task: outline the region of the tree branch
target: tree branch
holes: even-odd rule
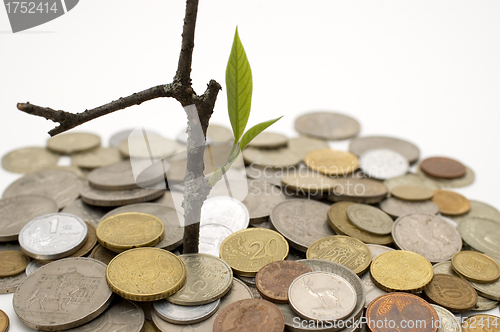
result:
[[[174,78],[174,82],[179,82],[183,87],[191,87],[191,80],[190,76],[192,65],[192,57],[194,46],[194,39],[198,5],[198,0],[188,0],[186,3],[186,8],[183,28],[182,37],[182,42],[178,65],[176,74]]]

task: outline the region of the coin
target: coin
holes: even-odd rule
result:
[[[391,195],[403,200],[412,201],[417,201],[428,200],[432,198],[434,194],[434,191],[428,188],[419,186],[398,186],[391,189]]]
[[[430,305],[435,309],[437,314],[438,314],[439,319],[439,323],[438,332],[461,332],[462,330],[461,326],[457,321],[455,315],[446,309],[438,305],[432,304]]]
[[[167,298],[167,301],[179,305],[191,306],[207,304],[220,298],[226,294],[231,287],[233,276],[231,268],[227,263],[220,259],[208,254],[197,254],[185,254],[177,257],[184,263],[186,270],[186,279],[184,284],[181,289],[174,294]]]
[[[268,166],[273,167],[287,167],[294,166],[298,164],[303,160],[301,158],[287,147],[283,148],[274,149],[268,150],[249,147],[242,151],[243,158],[246,164],[255,164],[264,167]]]
[[[438,206],[431,201],[427,201],[411,202],[392,197],[390,197],[380,203],[380,209],[395,218],[397,218],[407,214],[418,213],[429,214],[434,215],[438,213]]]
[[[121,161],[122,158],[119,152],[116,148],[106,148],[100,147],[90,151],[78,154],[71,155],[71,163],[76,166],[88,169],[92,169],[104,166],[115,163]]]
[[[358,167],[358,158],[353,153],[335,150],[327,149],[316,150],[307,154],[304,159],[306,166],[315,171],[328,175],[341,175],[353,173]]]
[[[143,131],[136,131],[137,127],[136,129],[129,129],[123,130],[112,135],[109,140],[109,146],[116,148],[118,148],[121,141],[128,138],[131,134],[133,136],[142,135]],[[148,136],[159,135],[158,133],[149,129],[145,129],[141,128],[142,129],[146,132]]]
[[[223,241],[229,236],[234,233],[231,229],[226,226],[219,224],[209,223],[211,224],[200,225],[199,246],[199,253],[204,253],[219,257],[220,247]]]
[[[363,285],[364,290],[366,295],[365,308],[369,305],[369,303],[379,296],[388,293],[378,287],[373,283],[369,269],[360,277]],[[367,248],[368,247],[372,256],[372,261],[381,254],[389,251],[393,251],[394,249],[384,246],[369,244],[367,244]]]
[[[209,318],[197,324],[183,325],[178,325],[167,322],[159,317],[154,310],[152,313],[152,319],[155,325],[163,332],[206,332],[212,330],[215,319],[215,315],[213,315]],[[248,287],[244,285],[244,283],[233,277],[233,283],[230,291],[225,296],[220,299],[221,300],[218,312],[230,304],[240,300],[252,298],[252,293]]]
[[[415,293],[421,291],[426,285],[430,283],[433,277],[433,270],[431,265],[427,259],[417,253],[401,250],[394,250],[382,254],[373,261],[370,267],[370,271],[373,280],[378,287],[388,292],[399,291],[403,291]]]
[[[358,227],[349,221],[347,214],[347,209],[354,203],[346,202],[340,202],[332,205],[328,212],[328,222],[331,228],[333,228],[338,234],[342,235],[346,235],[360,240],[366,243],[379,244],[385,245],[389,244],[393,242],[392,235],[379,235],[370,233]]]
[[[162,319],[173,324],[185,325],[188,324],[195,324],[203,321],[215,314],[219,307],[221,300],[218,299],[214,301],[206,304],[195,306],[183,306],[171,303],[165,300],[157,301],[153,302],[153,307],[156,314]]]
[[[98,240],[101,245],[110,250],[119,253],[132,248],[143,247],[151,247],[160,242],[163,237],[165,228],[162,222],[156,217],[150,214],[135,212],[122,212],[124,213],[115,214],[108,217],[100,222],[96,230]]]
[[[432,199],[433,202],[438,206],[439,210],[442,214],[451,215],[460,215],[465,213],[470,210],[470,202],[463,196],[455,192],[444,190],[436,190]]]
[[[328,194],[332,192],[338,182],[334,179],[308,169],[304,170],[303,168],[285,175],[281,179],[281,186],[285,193],[291,195],[296,194],[309,195]]]
[[[97,244],[92,251],[89,257],[100,261],[107,265],[108,265],[111,260],[117,255],[116,253],[98,244]]]
[[[259,299],[246,299],[235,302],[220,310],[215,319],[213,326],[213,332],[233,331],[249,332],[258,331],[264,329],[270,332],[283,332],[285,327],[284,318],[280,310],[273,304],[267,301]]]
[[[479,295],[478,296],[478,300],[476,304],[471,310],[474,311],[485,311],[490,310],[498,306],[500,302],[492,300]]]
[[[346,212],[349,219],[353,224],[366,231],[372,233],[381,235],[385,235],[390,234],[393,226],[393,221],[391,217],[379,209],[368,205],[362,204],[352,204],[347,208]]]
[[[474,200],[469,200],[471,205],[471,209],[466,213],[462,215],[456,216],[448,216],[458,224],[462,221],[468,218],[476,217],[485,219],[489,219],[500,223],[500,212],[494,207],[486,203]]]
[[[27,276],[31,275],[33,273],[40,268],[40,267],[46,265],[40,261],[36,260],[31,260],[27,266],[25,272]]]
[[[284,135],[278,133],[268,132],[264,131],[256,136],[248,145],[250,147],[264,149],[274,149],[282,147],[287,146],[288,142],[288,138]]]
[[[94,134],[81,132],[74,132],[72,133],[65,133],[57,135],[48,139],[47,144],[47,148],[57,153],[70,155],[71,154],[87,151],[100,146],[101,142],[100,137]]]
[[[271,214],[270,219],[274,228],[284,236],[289,242],[290,246],[302,252],[306,252],[308,247],[318,239],[335,234],[328,225],[327,214],[330,207],[329,205],[319,202],[303,199],[294,199],[285,201],[275,206]]]
[[[67,257],[82,257],[86,256],[90,253],[97,243],[96,229],[93,225],[87,222],[86,221],[87,227],[87,238],[83,246],[75,252]]]
[[[141,332],[161,332],[153,323],[145,319],[143,329]]]
[[[356,138],[351,141],[349,147],[349,151],[359,156],[361,156],[365,151],[379,148],[392,150],[397,152],[404,156],[410,163],[416,162],[419,158],[420,152],[417,146],[405,140],[400,139],[391,137],[379,136],[366,136],[364,137]]]
[[[235,198],[224,196],[210,198],[205,200],[201,209],[200,225],[210,224],[213,223],[223,225],[229,228],[233,232],[245,229],[248,227],[250,218],[248,210],[244,204]]]
[[[296,171],[296,168],[292,166],[286,168],[280,167],[260,166],[252,163],[244,169],[248,178],[264,181],[264,182],[280,187],[281,185],[281,179],[283,175],[293,173]]]
[[[306,155],[310,152],[316,150],[329,148],[328,144],[326,141],[305,136],[301,136],[297,137],[288,139],[288,148],[303,160]]]
[[[436,215],[416,213],[401,216],[395,221],[392,234],[395,242],[398,247],[404,250],[415,252],[423,256],[431,262],[437,262],[449,260],[462,249],[462,240],[460,234],[453,225],[442,218]]]
[[[8,250],[0,252],[0,277],[10,277],[18,275],[25,271],[27,266],[30,261],[30,258],[21,252],[14,250]]]
[[[372,149],[364,152],[359,158],[359,165],[363,172],[372,178],[382,180],[403,175],[407,173],[409,169],[409,161],[402,155],[395,151],[387,149]]]
[[[2,167],[8,171],[16,173],[31,173],[48,167],[52,167],[56,166],[59,159],[59,156],[41,147],[25,147],[27,148],[22,148],[11,151],[2,157]]]
[[[466,167],[466,171],[465,175],[459,178],[449,179],[439,178],[430,176],[423,172],[420,167],[417,167],[417,174],[422,176],[431,181],[436,185],[440,186],[438,187],[455,188],[464,187],[469,185],[474,182],[475,178],[474,172],[468,167]]]
[[[154,301],[163,299],[173,294],[182,287],[186,278],[186,270],[184,265],[178,257],[171,253],[165,250],[156,248],[134,248],[126,251],[116,256],[108,265],[106,272],[106,278],[113,291],[124,298],[135,301]]]
[[[13,277],[0,278],[0,294],[6,294],[14,292],[22,282],[27,276],[25,272]]]
[[[157,199],[152,201],[152,203],[161,204],[176,210],[179,214],[184,215],[184,210],[181,206],[184,198],[183,193],[181,192],[167,190],[164,195]]]
[[[378,203],[386,198],[388,192],[386,186],[378,181],[372,180],[372,179],[352,177],[353,178],[336,178],[335,180],[337,183],[332,194],[328,196],[328,199],[335,202],[341,201],[345,201],[368,204]]]
[[[423,289],[426,296],[431,302],[439,305],[453,312],[460,312],[469,310],[475,306],[478,300],[477,294],[473,287],[461,278],[447,274],[435,274],[431,282]]]
[[[10,321],[8,316],[4,311],[0,310],[0,331],[3,332],[7,332],[9,329],[9,325]]]
[[[278,261],[267,264],[258,271],[255,280],[255,286],[263,298],[272,302],[281,303],[288,303],[288,290],[293,280],[304,273],[313,272],[310,268],[300,262],[288,261]]]
[[[433,191],[441,188],[431,180],[424,176],[419,174],[408,173],[401,176],[391,178],[384,181],[384,185],[391,191],[393,189],[400,186],[413,186],[424,187]]]
[[[69,256],[82,247],[85,243],[88,231],[87,224],[80,218],[74,215],[63,213],[51,213],[36,218],[27,223],[21,230],[19,236],[19,242],[24,253],[33,258],[43,260],[51,260]]]
[[[251,287],[255,287],[256,284],[255,277],[246,277],[239,275],[236,276],[248,286]]]
[[[56,331],[70,329],[87,323],[102,313],[109,305],[112,299],[112,292],[105,280],[106,267],[103,263],[87,258],[67,258],[47,264],[25,279],[15,292],[13,299],[14,310],[19,317],[27,326],[44,331]]]
[[[500,257],[500,223],[488,219],[473,217],[464,220],[456,227],[464,241],[464,242],[476,250],[484,253],[490,256]]]
[[[59,209],[63,208],[78,197],[82,186],[82,180],[74,173],[69,171],[52,169],[47,169],[28,174],[9,185],[3,194],[3,198],[8,198],[17,196],[34,195],[46,197],[53,199],[56,202]]]
[[[210,123],[207,128],[207,136],[211,138],[213,142],[232,142],[234,139],[231,129],[227,128],[226,126],[215,124]]]
[[[360,130],[360,125],[358,121],[346,115],[338,113],[326,111],[318,111],[304,114],[295,119],[295,130],[300,133],[300,134],[325,140],[342,140],[356,136]]]
[[[141,189],[122,190],[108,191],[95,189],[87,185],[84,185],[80,193],[82,201],[90,205],[108,207],[119,206],[150,201],[160,197],[165,193],[164,189],[147,189],[139,188]]]
[[[304,274],[296,278],[291,284],[288,292],[290,304],[295,312],[304,318],[312,320],[322,320],[331,321],[340,320],[350,315],[355,308],[357,295],[353,286],[345,279],[337,275],[330,273],[317,271]]]
[[[121,154],[126,157],[142,159],[148,159],[152,158],[156,160],[172,156],[177,150],[177,143],[174,141],[159,135],[149,135],[145,135],[131,136],[121,141],[118,147]]]
[[[453,256],[451,263],[454,271],[461,276],[468,280],[478,283],[490,283],[500,279],[500,266],[496,261],[486,255],[473,251],[460,251]]]
[[[309,247],[306,254],[308,259],[323,259],[341,264],[349,268],[359,275],[365,272],[368,268],[371,262],[371,253],[367,246],[360,240],[348,236],[334,235],[317,240]]]
[[[279,188],[265,182],[257,180],[248,181],[248,194],[242,202],[247,208],[249,212],[250,223],[255,224],[267,221],[274,207],[285,200],[285,197]]]
[[[453,159],[445,157],[432,157],[424,159],[420,164],[420,169],[430,176],[441,178],[450,179],[458,178],[464,176],[466,172],[466,167],[461,163]]]
[[[0,199],[0,241],[13,241],[18,239],[19,233],[24,225],[34,218],[46,214],[56,212],[58,211],[57,203],[52,199],[47,197],[31,195],[25,195],[27,196],[22,196]]]
[[[369,322],[368,326],[371,332],[380,332],[389,330],[384,327],[383,322],[391,321],[391,325],[400,326],[414,322],[423,322],[417,326],[415,325],[412,327],[407,325],[404,331],[411,332],[437,332],[439,321],[439,317],[435,309],[429,303],[417,296],[405,293],[390,293],[381,296],[373,301],[367,308],[365,315]]]
[[[142,309],[136,304],[130,301],[119,298],[112,303],[101,315],[89,322],[81,326],[64,331],[71,332],[106,332],[110,331],[131,332],[143,332],[142,329],[145,322],[145,315]]]
[[[97,226],[104,215],[109,212],[109,208],[98,207],[89,205],[85,203],[80,199],[76,199],[60,211],[66,213],[73,214],[78,216],[84,220],[90,223],[95,227]]]
[[[259,270],[265,265],[271,262],[276,261],[283,260],[287,257],[289,249],[288,244],[284,237],[280,234],[272,230],[257,228],[251,228],[238,231],[227,237],[222,243],[220,247],[220,257],[232,267],[235,273],[244,276],[254,277]]]
[[[476,314],[478,315],[473,315],[466,318],[462,323],[462,328],[463,332],[483,332],[490,331],[496,332],[500,331],[499,324],[499,320],[498,316],[491,315],[485,314]]]

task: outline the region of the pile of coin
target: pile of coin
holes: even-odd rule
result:
[[[478,315],[458,323],[453,313],[492,310],[500,300],[500,211],[484,203],[471,200],[452,190],[474,182],[473,170],[453,158],[437,156],[420,160],[420,151],[414,144],[398,138],[377,136],[359,137],[360,124],[345,114],[323,111],[300,115],[294,125],[300,137],[290,138],[278,133],[264,132],[251,142],[224,178],[214,188],[201,209],[199,254],[182,254],[183,214],[181,203],[186,161],[184,131],[173,141],[150,131],[124,131],[112,136],[109,149],[101,147],[99,136],[84,133],[64,134],[49,140],[46,148],[25,148],[8,153],[1,161],[6,170],[27,174],[8,187],[0,201],[0,293],[14,292],[15,312],[28,327],[41,330],[102,331],[123,329],[129,331],[353,331],[365,329],[375,332],[397,329],[436,332],[440,322],[453,331],[472,330],[472,318],[491,320],[496,316]],[[226,161],[232,146],[231,130],[222,126],[210,125],[203,160],[207,176]],[[331,149],[327,141],[351,139],[348,152]],[[71,156],[73,166],[63,169],[57,166],[58,154]],[[151,148],[145,156],[141,151],[145,132]],[[400,326],[404,323],[427,322],[423,327]]]

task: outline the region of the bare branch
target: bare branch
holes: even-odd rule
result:
[[[178,65],[177,71],[173,81],[179,81],[183,87],[191,87],[191,80],[190,75],[192,66],[192,57],[194,45],[194,38],[198,7],[198,0],[187,0],[182,36],[182,42]]]
[[[120,98],[107,104],[79,113],[72,113],[60,110],[56,110],[46,107],[42,107],[28,103],[18,103],[17,106],[18,109],[29,114],[40,116],[58,123],[61,124],[48,132],[52,136],[53,136],[73,128],[79,125],[96,118],[134,105],[138,105],[149,100],[161,97],[172,97],[172,92],[164,85],[159,85],[126,97]]]

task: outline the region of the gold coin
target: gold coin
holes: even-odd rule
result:
[[[186,278],[186,270],[182,261],[172,253],[162,249],[156,248],[134,248],[126,251],[116,256],[108,265],[106,272],[106,276],[108,283],[114,292],[123,298],[135,301],[154,301],[166,298],[172,295],[182,287]]]
[[[473,315],[466,318],[462,323],[462,332],[500,332],[500,318],[497,316],[486,314],[479,314],[477,315]]]
[[[329,149],[321,149],[308,153],[304,159],[306,166],[315,171],[328,175],[341,175],[353,173],[359,166],[357,156],[349,152],[340,151]]]
[[[371,264],[370,271],[372,279],[377,286],[383,290],[390,292],[397,291],[404,291],[414,293],[420,292],[425,286],[431,282],[434,275],[432,265],[425,257],[413,252],[401,250],[394,250],[382,254],[375,258]]]
[[[431,199],[434,195],[434,190],[421,186],[398,186],[391,189],[391,194],[395,197],[403,200],[412,201],[418,201]]]
[[[463,196],[455,192],[444,190],[435,190],[432,200],[438,207],[440,213],[450,215],[460,215],[465,213],[469,211],[471,206],[469,200]]]
[[[47,142],[47,148],[52,151],[57,153],[64,154],[71,154],[78,153],[90,150],[97,147],[101,145],[101,140],[99,136],[89,133],[77,132],[72,133],[66,133],[60,134],[50,138]]]
[[[348,202],[338,202],[331,206],[328,212],[328,222],[331,228],[341,235],[346,235],[360,240],[366,243],[384,245],[392,244],[393,240],[392,235],[381,235],[370,233],[356,226],[348,219],[347,212],[348,207],[356,203]]]
[[[496,261],[484,254],[474,251],[460,251],[453,256],[451,262],[453,270],[462,277],[470,281],[478,283],[491,283],[500,278],[500,266]]]
[[[13,250],[8,250],[0,252],[0,277],[10,277],[18,275],[22,273],[26,268],[30,261],[30,258],[21,251]]]
[[[99,243],[104,247],[115,252],[119,253],[131,248],[144,247],[151,247],[160,242],[164,234],[164,225],[158,218],[150,214],[134,212],[127,212],[111,216],[101,221],[98,226],[96,232]]]
[[[7,332],[9,329],[9,323],[10,323],[8,315],[4,312],[5,311],[0,310],[0,332]]]
[[[236,274],[249,277],[255,277],[256,273],[265,265],[274,261],[284,260],[287,256],[289,251],[288,243],[282,235],[275,231],[262,228],[250,228],[235,232],[226,238],[222,243],[220,247],[220,257],[231,266]]]
[[[317,193],[332,192],[336,185],[337,185],[337,181],[324,175],[311,171],[306,168],[301,168],[303,169],[299,169],[295,172],[285,175],[281,178],[282,186],[287,193],[290,192],[288,189],[292,189],[292,192],[309,193]]]
[[[343,265],[359,275],[363,274],[368,268],[371,262],[371,253],[368,247],[361,241],[352,237],[340,235],[336,235],[323,238],[316,241],[309,247],[306,253],[306,259],[321,259],[334,262]]]

